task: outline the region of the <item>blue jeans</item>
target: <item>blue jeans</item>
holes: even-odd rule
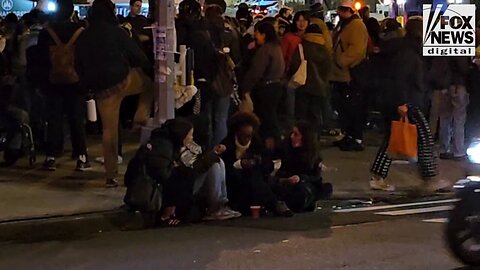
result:
[[[439,130],[441,149],[439,150],[443,153],[452,153],[456,157],[460,157],[465,155],[466,151],[464,142],[465,138],[465,126],[467,114],[467,107],[469,103],[469,94],[468,94],[465,86],[451,86],[448,91],[442,92],[440,106],[440,132]]]
[[[204,195],[207,199],[207,206],[209,211],[212,212],[216,211],[223,207],[228,203],[226,183],[225,165],[222,159],[220,162],[216,163],[211,166],[207,172],[201,175],[195,179],[193,190],[193,195]]]
[[[228,116],[230,105],[230,96],[220,97],[214,95],[210,95],[202,98],[202,107],[201,111],[208,117],[210,124],[209,130],[211,135],[210,146],[212,147],[222,141],[226,137],[227,133],[227,124]]]

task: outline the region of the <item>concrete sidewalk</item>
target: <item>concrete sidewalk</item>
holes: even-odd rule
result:
[[[104,218],[109,215],[108,219],[112,219],[116,213],[126,212],[121,210],[125,188],[121,187],[113,189],[104,188],[103,166],[92,161],[92,170],[84,172],[74,172],[75,162],[69,158],[70,153],[66,152],[63,158],[59,159],[57,171],[53,172],[42,171],[41,167],[44,157],[38,155],[35,168],[29,168],[26,158],[21,160],[14,166],[9,168],[0,168],[0,232],[1,225],[24,224],[30,224],[46,218],[58,218],[77,219],[83,216],[93,217],[97,214]],[[330,138],[326,138],[322,142],[325,147],[323,151],[324,162],[330,168],[324,174],[324,181],[333,183],[334,189],[334,197],[338,199],[370,199],[377,200],[418,196],[415,187],[422,184],[415,165],[393,165],[389,179],[391,184],[397,185],[397,192],[391,194],[383,192],[374,192],[369,189],[368,182],[370,177],[369,168],[375,156],[380,136],[371,133],[367,140],[367,149],[363,152],[340,152],[337,148],[328,147]],[[449,161],[442,161],[440,165],[442,176],[453,181],[464,175],[464,163]],[[120,166],[120,174],[124,173],[127,162],[135,152],[138,145],[135,139],[130,137],[124,147],[125,151],[124,164]],[[89,154],[92,160],[96,157],[101,155],[100,137],[92,137],[89,142]]]

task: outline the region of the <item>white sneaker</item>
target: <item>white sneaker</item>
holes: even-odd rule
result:
[[[209,215],[204,217],[203,220],[207,221],[220,220],[224,220],[236,218],[237,216],[229,210],[223,208]]]
[[[104,158],[104,156],[100,156],[100,157],[95,158],[95,161],[101,164],[104,164],[105,163]],[[117,164],[119,165],[123,163],[123,160],[122,156],[118,156],[117,159]]]
[[[392,185],[388,185],[383,178],[377,179],[376,179],[372,177],[369,183],[371,189],[376,190],[391,192],[395,191],[395,187]]]
[[[231,209],[229,207],[225,207],[224,210],[230,213],[236,218],[240,217],[243,215],[239,212]]]

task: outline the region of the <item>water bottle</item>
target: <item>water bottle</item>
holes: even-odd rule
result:
[[[96,104],[94,99],[93,98],[86,101],[87,105],[87,117],[88,121],[92,122],[96,122],[97,120]]]

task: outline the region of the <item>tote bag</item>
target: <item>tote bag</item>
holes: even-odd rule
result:
[[[299,50],[301,62],[299,67],[295,73],[291,78],[288,84],[288,88],[291,89],[296,89],[306,84],[307,76],[307,60],[305,60],[303,48],[302,44],[299,44],[298,48]]]
[[[417,147],[417,129],[416,125],[410,124],[407,116],[402,116],[399,121],[392,121],[391,129],[391,133],[388,146],[387,153],[391,158],[400,159],[414,160],[417,156],[418,152]]]

